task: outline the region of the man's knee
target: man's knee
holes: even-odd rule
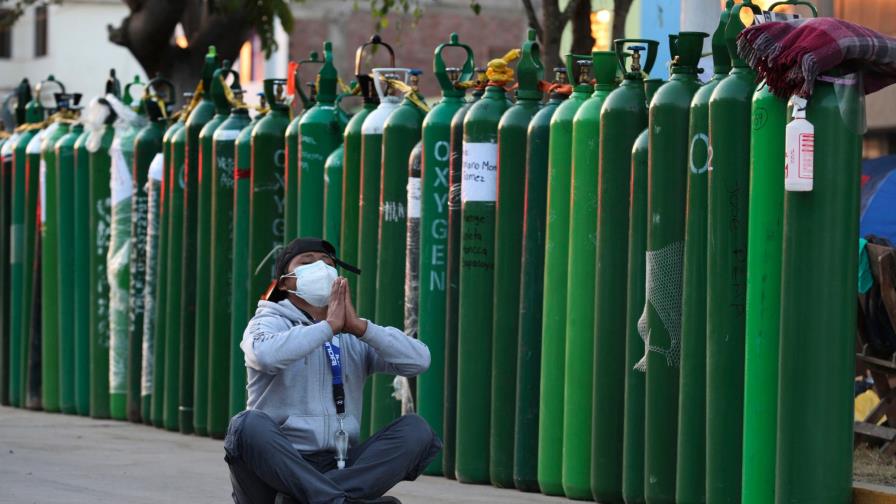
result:
[[[433,442],[435,435],[432,429],[424,419],[418,415],[413,414],[401,416],[398,423],[402,432],[402,436],[406,443],[406,446],[410,449],[420,450],[429,447]]]
[[[272,429],[276,429],[277,425],[271,417],[262,411],[254,410],[246,410],[236,415],[232,418],[228,427],[228,431],[224,442],[225,450],[230,458],[239,458],[245,446],[253,446],[268,436]]]

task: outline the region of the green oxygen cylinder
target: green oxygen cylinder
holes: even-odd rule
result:
[[[133,220],[133,192],[134,138],[145,120],[124,103],[107,97],[119,118],[109,153],[111,159],[110,176],[110,226],[109,247],[107,255],[107,274],[109,282],[109,352],[110,372],[109,379],[110,401],[110,414],[113,419],[124,420],[130,418],[139,421],[139,385],[140,347],[129,348],[129,308],[131,231]],[[135,370],[137,379],[129,381],[128,376]],[[129,391],[129,385],[135,385],[137,389]],[[126,89],[134,86],[132,82]],[[130,357],[137,357],[136,362]]]
[[[346,125],[336,103],[338,75],[333,60],[331,42],[327,41],[323,45],[324,62],[317,79],[317,102],[303,113],[299,125],[299,139],[297,179],[297,233],[293,236],[323,236],[325,182],[324,169],[328,155],[342,142],[344,129]],[[294,238],[290,235],[287,240]]]
[[[793,146],[787,144],[788,160],[786,171],[793,170],[805,178],[806,161],[814,160],[810,173],[811,191],[787,191],[784,197],[783,249],[780,320],[780,348],[777,455],[777,503],[850,502],[852,482],[854,360],[858,251],[856,241],[858,236],[863,118],[864,111],[862,81],[859,74],[836,69],[819,77],[803,114],[802,104],[795,100],[794,123],[803,115],[814,128],[814,147],[808,154],[797,141],[805,139],[808,132],[791,131],[793,124],[788,125],[788,137],[794,132]],[[806,426],[806,419],[812,419],[812,426]],[[811,382],[811,387],[799,386]]]
[[[298,170],[300,153],[299,144],[299,125],[302,116],[301,109],[307,110],[314,105],[316,98],[314,84],[309,84],[311,88],[310,96],[306,96],[301,90],[302,83],[299,73],[303,66],[310,64],[322,64],[317,52],[312,50],[308,58],[295,62],[290,62],[290,73],[287,86],[288,90],[293,89],[292,102],[297,104],[295,113],[287,128],[285,135],[285,170],[284,174],[285,192],[285,234],[287,242],[290,237],[298,236]]]
[[[0,249],[0,264],[4,277],[3,286],[10,292],[12,288],[11,267],[12,253],[15,247],[11,225],[12,221],[12,214],[15,208],[15,185],[13,155],[14,147],[21,135],[20,131],[14,130],[11,135],[4,140],[0,146],[0,161],[2,165],[3,187],[1,196],[3,203],[4,216],[1,224],[8,234],[5,250]],[[21,348],[17,334],[11,330],[12,323],[10,309],[11,299],[5,299],[0,309],[3,316],[3,340],[2,365],[4,370],[4,377],[0,382],[0,396],[3,400],[4,405],[16,406],[19,399],[18,391],[12,389],[18,387],[19,359]],[[19,91],[17,89],[17,104],[15,109],[16,123],[16,128],[25,125],[24,112],[24,103],[20,101]],[[24,87],[21,83],[19,88]]]
[[[209,184],[202,182],[201,154],[203,143],[199,135],[209,122],[220,124],[224,117],[216,117],[216,107],[212,99],[211,87],[215,70],[221,66],[214,46],[209,46],[202,71],[202,94],[200,100],[191,111],[185,125],[186,138],[184,175],[182,240],[179,256],[172,256],[170,260],[180,260],[183,274],[178,283],[181,293],[179,320],[180,364],[181,379],[179,412],[181,432],[207,435],[206,426],[207,387],[202,387],[207,376],[207,368],[196,370],[195,361],[197,353],[207,352],[207,334],[200,333],[200,352],[196,352],[196,339],[197,294],[202,295],[207,283],[207,255],[200,257],[200,241],[204,248],[208,233],[207,202],[209,198]],[[209,146],[214,127],[203,142]],[[198,310],[207,310],[206,296]],[[197,283],[203,279],[203,287],[197,293]],[[196,397],[197,383],[203,391]],[[206,325],[198,330],[208,330]]]
[[[271,111],[259,121],[252,131],[251,140],[249,223],[249,281],[243,280],[233,285],[248,285],[248,298],[251,314],[274,275],[275,251],[284,241],[283,203],[284,193],[284,134],[289,122],[289,109],[285,99],[286,79],[265,79],[264,92]]]
[[[670,81],[657,90],[651,102],[649,114],[649,156],[647,226],[645,320],[646,405],[645,416],[645,490],[647,503],[675,503],[675,495],[679,368],[681,337],[681,297],[684,244],[688,154],[688,128],[691,101],[700,84],[698,80],[698,67],[704,40],[709,34],[698,32],[683,32],[670,36],[672,64]]]
[[[244,354],[240,349],[243,333],[252,313],[253,305],[250,299],[249,290],[238,286],[246,284],[251,278],[247,243],[250,237],[251,169],[251,136],[254,128],[265,114],[259,113],[241,130],[234,143],[235,157],[233,183],[232,259],[231,284],[238,287],[231,292],[230,325],[230,349],[229,416],[231,417],[246,407],[246,389],[247,373],[244,362]]]
[[[724,37],[734,66],[730,74],[718,84],[710,99],[709,132],[712,160],[708,181],[707,318],[707,417],[706,500],[715,503],[735,503],[741,500],[741,471],[743,434],[744,342],[746,287],[749,168],[751,116],[751,100],[756,87],[756,73],[737,55],[736,36],[744,27],[739,15],[744,7],[759,15],[759,7],[746,0],[732,8]],[[741,135],[730,135],[737,130]]]
[[[551,121],[558,108],[568,97],[568,81],[565,67],[554,68],[554,79],[548,101],[540,111],[533,116],[527,132],[525,174],[525,189],[522,214],[523,223],[521,248],[520,300],[518,317],[519,339],[517,354],[516,399],[513,479],[515,488],[525,491],[539,492],[538,472],[539,416],[542,340],[545,234]]]
[[[40,282],[41,310],[41,402],[44,411],[56,412],[61,411],[60,349],[59,288],[57,281],[59,266],[59,256],[58,252],[59,232],[57,188],[59,176],[55,146],[58,141],[69,132],[70,124],[61,120],[61,115],[71,115],[69,107],[71,96],[63,93],[46,91],[42,83],[39,98],[46,103],[45,109],[50,116],[58,116],[44,129],[39,154],[39,230],[41,234],[41,278]]]
[[[167,354],[168,350],[167,331],[168,270],[170,266],[168,255],[171,223],[169,219],[171,186],[171,168],[173,161],[173,152],[172,141],[175,134],[184,125],[182,120],[175,121],[166,129],[162,139],[162,148],[161,185],[159,193],[159,229],[157,251],[158,257],[157,261],[156,284],[154,305],[151,318],[154,319],[154,340],[153,357],[155,365],[153,367],[153,383],[151,420],[154,426],[164,428],[165,396],[167,385]],[[189,104],[191,95],[186,99]]]
[[[707,302],[706,295],[707,279],[706,275],[707,229],[707,179],[712,159],[709,144],[709,101],[717,85],[730,72],[730,58],[724,40],[724,33],[733,0],[729,0],[712,37],[712,49],[714,65],[714,76],[696,92],[690,106],[689,129],[689,149],[682,298],[682,338],[680,354],[679,403],[676,471],[676,501],[682,504],[700,504],[705,502],[706,488],[706,332]]]
[[[75,160],[73,190],[74,194],[73,225],[73,240],[71,250],[73,258],[73,269],[69,279],[73,284],[73,321],[75,402],[77,414],[83,416],[90,415],[90,362],[89,355],[90,327],[89,323],[90,309],[89,257],[91,250],[88,225],[89,215],[89,153],[86,146],[90,134],[85,127],[74,144]]]
[[[11,207],[11,152],[2,148],[17,132],[13,131],[13,133],[0,139],[0,286],[5,292],[9,292],[10,287],[8,274],[9,268],[9,252],[11,248],[9,241],[9,218]],[[8,303],[4,302],[0,306],[0,404],[7,406],[10,405],[9,395],[10,377],[10,340],[8,310]]]
[[[503,86],[507,82],[494,80],[490,78],[488,85],[482,98],[471,106],[464,119],[463,147],[461,175],[461,218],[459,262],[457,369],[456,475],[458,480],[465,483],[485,483],[490,481],[490,414],[492,399],[491,380],[495,255],[495,227],[499,121],[509,105],[507,94]]]
[[[112,126],[117,117],[110,105],[103,100],[91,105],[87,112],[97,119],[84,127],[91,131],[87,141],[87,149],[89,153],[89,206],[91,210],[88,219],[90,251],[89,259],[90,287],[90,370],[90,406],[91,416],[95,418],[108,418],[110,414],[110,318],[109,303],[110,287],[107,271],[107,257],[110,245],[111,209],[111,189],[110,185],[112,164],[110,152],[115,132]],[[115,95],[116,82],[113,75],[107,85],[107,94]]]
[[[356,51],[354,72],[363,102],[362,108],[352,116],[345,128],[343,136],[343,182],[341,227],[340,232],[341,258],[349,264],[359,264],[358,254],[359,250],[359,202],[361,197],[362,167],[362,127],[369,114],[379,106],[379,98],[373,84],[372,76],[362,70],[362,63],[365,59],[365,51],[382,47],[388,53],[390,67],[395,67],[393,48],[381,40],[379,35],[373,35],[369,41],[358,47]],[[347,278],[353,300],[358,301],[357,285],[360,277],[350,274]],[[362,438],[369,430],[369,417],[366,417],[367,426],[362,425]]]
[[[26,188],[25,194],[24,233],[24,276],[23,333],[22,337],[23,347],[22,379],[23,389],[22,393],[24,406],[30,409],[38,409],[42,408],[40,383],[41,377],[41,367],[37,365],[40,361],[42,336],[40,328],[41,314],[39,284],[40,286],[40,251],[37,246],[40,235],[38,227],[38,213],[40,186],[39,180],[40,152],[46,129],[37,129],[24,148]],[[39,86],[36,90],[34,102],[39,111],[40,121],[45,119],[45,110],[41,104]]]
[[[378,226],[378,250],[379,258],[376,265],[375,322],[386,326],[403,327],[404,315],[405,255],[407,232],[407,210],[408,158],[413,148],[420,139],[426,110],[421,108],[419,96],[414,100],[410,95],[405,97],[401,103],[387,118],[383,125]],[[372,379],[370,435],[379,431],[400,415],[400,402],[393,397],[393,375],[377,374]],[[404,82],[410,82],[412,93],[416,93],[420,70],[388,69],[374,69],[374,74],[390,79],[401,78],[404,71]],[[381,97],[385,92],[382,79],[374,78]]]
[[[164,164],[163,138],[171,110],[170,105],[176,97],[172,82],[157,77],[147,84],[141,103],[141,107],[149,122],[137,134],[134,140],[134,160],[132,170],[133,190],[130,261],[129,317],[128,344],[129,351],[128,388],[129,419],[133,421],[140,419],[145,423],[152,423],[153,366],[156,362],[153,353],[156,342],[155,331],[154,305],[157,282],[158,191]],[[139,416],[135,416],[131,406],[135,402],[139,402]]]
[[[767,84],[761,84],[752,96],[752,132],[750,150],[750,181],[748,223],[748,236],[744,373],[744,417],[742,483],[742,504],[757,504],[775,501],[778,393],[778,376],[780,336],[782,237],[784,206],[784,179],[781,175],[785,170],[786,102],[772,93]],[[767,11],[773,11],[780,5],[802,5],[808,7],[814,17],[818,16],[813,4],[806,2],[790,0],[772,4]]]
[[[649,132],[647,128],[637,137],[632,148],[628,240],[627,287],[625,341],[625,398],[622,467],[622,499],[628,504],[643,504],[645,500],[645,454],[644,435],[645,413],[645,373],[635,368],[644,354],[644,344],[638,331],[638,322],[644,310],[645,292],[645,258],[647,239],[647,228]],[[646,104],[650,104],[655,93],[665,82],[661,79],[645,79]]]
[[[16,88],[14,92],[16,103],[14,110],[15,124],[16,128],[3,143],[0,152],[4,177],[4,197],[6,214],[2,224],[9,234],[5,252],[0,250],[0,255],[3,259],[2,265],[5,277],[5,286],[9,292],[17,285],[13,279],[13,270],[17,268],[21,261],[15,252],[18,246],[16,230],[22,228],[13,226],[13,217],[21,203],[21,197],[16,185],[17,179],[21,182],[21,175],[17,175],[15,168],[14,155],[15,148],[21,137],[26,124],[26,104],[31,100],[31,88],[27,79],[23,79]],[[7,335],[3,358],[7,376],[3,386],[2,396],[8,405],[21,406],[20,383],[22,345],[19,336],[20,331],[14,328],[13,321],[19,317],[12,309],[16,302],[16,296],[9,296],[3,302],[0,308],[4,317],[4,330]]]
[[[323,238],[331,243],[340,251],[342,200],[343,176],[344,150],[340,144],[327,156],[324,168],[323,226]]]
[[[591,491],[598,502],[622,502],[622,466],[625,377],[625,339],[618,336],[625,333],[626,309],[628,224],[630,196],[632,146],[647,124],[647,106],[643,74],[649,74],[656,59],[658,42],[644,39],[619,39],[614,42],[616,58],[624,77],[621,86],[607,96],[600,113],[597,189],[597,207],[596,224],[588,233],[596,232],[594,252],[588,256],[592,259],[594,296],[584,296],[592,305],[593,313],[586,318],[592,325],[593,348],[591,354],[594,363],[587,368],[593,375],[593,407],[591,439]],[[626,68],[625,51],[631,51],[630,68]],[[581,165],[576,157],[574,169],[579,172]],[[641,51],[646,51],[646,61],[641,60]],[[585,139],[577,134],[576,141]],[[585,316],[584,309],[577,316]]]
[[[198,139],[199,151],[197,186],[198,200],[197,205],[196,254],[199,259],[195,265],[195,322],[194,385],[193,389],[194,407],[193,423],[195,431],[201,435],[208,435],[212,416],[208,408],[211,403],[210,390],[216,380],[220,380],[216,385],[217,401],[226,404],[226,373],[222,377],[222,373],[230,364],[223,352],[229,342],[229,336],[225,333],[215,333],[210,330],[214,315],[211,310],[212,298],[220,296],[211,287],[211,278],[216,272],[212,267],[212,257],[217,243],[213,239],[213,188],[218,169],[214,155],[214,136],[219,127],[226,121],[232,108],[230,100],[234,91],[240,89],[239,74],[230,69],[230,62],[225,60],[219,69],[215,69],[210,80],[209,94],[214,107],[214,115],[200,130]],[[216,345],[218,352],[212,353],[212,340],[221,337],[225,340],[224,346]],[[223,437],[225,427],[219,427],[222,419],[218,421],[216,436]],[[226,81],[228,77],[232,79],[229,87]]]
[[[419,287],[418,338],[430,348],[431,363],[428,371],[417,377],[417,411],[439,436],[443,436],[445,381],[446,265],[448,214],[450,147],[452,118],[464,104],[465,89],[455,87],[458,82],[469,81],[473,76],[473,51],[468,45],[459,43],[457,33],[452,33],[447,43],[440,44],[435,50],[432,69],[442,91],[442,99],[426,116],[422,129],[423,152],[422,171],[420,181],[421,191]],[[461,67],[446,67],[441,53],[448,47],[461,48],[466,54]],[[443,475],[443,454],[438,454],[424,473],[431,475]]]
[[[781,258],[784,188],[785,134],[787,103],[772,93],[766,84],[761,83],[752,98],[752,128],[750,152],[750,180],[748,225],[747,286],[746,296],[744,412],[743,503],[773,502],[775,493],[775,443],[777,424],[778,349],[781,300]]]
[[[362,271],[368,271],[367,275],[360,275],[357,280],[356,307],[359,313],[375,313],[376,305],[376,274],[378,259],[378,240],[380,176],[381,172],[383,127],[387,117],[400,105],[400,98],[392,95],[398,92],[389,85],[380,95],[380,87],[376,86],[377,94],[380,98],[380,103],[364,120],[361,131],[361,155],[360,190],[358,208],[358,238],[357,265]],[[375,380],[368,380],[365,386],[365,396],[361,438],[365,439],[371,434],[372,406],[371,390]],[[371,85],[378,82],[378,77],[374,76]]]
[[[527,40],[522,44],[520,59],[516,69],[518,84],[515,103],[501,117],[498,128],[498,161],[494,218],[494,260],[492,323],[491,385],[490,454],[490,479],[493,485],[500,488],[513,488],[513,479],[516,411],[517,359],[519,342],[520,284],[521,267],[520,254],[522,240],[525,187],[527,133],[530,121],[540,108],[543,94],[539,88],[539,81],[544,77],[544,69],[540,59],[540,48],[535,39],[535,31],[530,29]]]
[[[57,252],[58,262],[56,286],[59,300],[58,308],[59,326],[59,370],[60,408],[63,413],[72,414],[78,413],[76,397],[76,383],[78,379],[76,375],[75,324],[74,300],[76,295],[75,284],[72,280],[75,267],[73,248],[75,241],[75,171],[76,167],[75,148],[77,140],[84,132],[83,124],[76,123],[70,126],[69,132],[59,139],[54,147],[57,166],[56,194],[49,197],[56,201],[57,243]],[[71,107],[73,112],[77,110],[81,95],[72,95]]]
[[[233,273],[234,243],[234,202],[236,139],[250,122],[248,110],[242,102],[242,90],[234,90],[235,103],[231,105],[229,115],[214,132],[212,147],[212,168],[209,173],[211,189],[211,194],[209,306],[209,355],[207,427],[210,436],[216,438],[224,437],[230,416],[230,394],[231,372],[232,352],[243,356],[238,345],[233,345],[231,339],[232,296],[234,291]]]
[[[539,402],[538,454],[538,481],[541,491],[548,495],[564,495],[562,482],[564,393],[567,268],[569,237],[569,210],[572,167],[572,142],[573,120],[579,108],[592,95],[591,72],[592,62],[590,56],[569,54],[566,58],[568,74],[576,83],[569,98],[558,107],[551,120],[550,132],[544,248],[544,292],[551,293],[543,299],[542,314],[542,327],[541,368]]]
[[[601,109],[607,97],[615,88],[618,62],[614,51],[597,51],[592,54],[594,74],[597,84],[593,95],[582,104],[573,119],[572,166],[570,189],[570,223],[569,227],[567,301],[565,324],[566,342],[565,355],[562,482],[566,496],[575,499],[592,499],[592,493],[590,485],[593,387],[595,262],[598,195],[599,138],[601,119]]]
[[[24,294],[26,286],[25,235],[25,204],[28,185],[26,147],[37,132],[42,118],[42,112],[37,103],[32,98],[30,83],[25,78],[17,89],[17,114],[25,119],[18,125],[21,129],[18,137],[13,137],[4,144],[4,149],[12,161],[11,193],[12,205],[10,215],[10,282],[11,292],[18,292]],[[10,329],[10,378],[9,391],[10,403],[14,406],[25,407],[25,365],[27,353],[27,342],[25,326],[25,308],[24,295],[9,297]]]
[[[163,427],[168,430],[178,430],[182,427],[179,413],[181,382],[180,364],[181,360],[181,335],[180,328],[182,292],[180,282],[183,275],[182,263],[183,227],[183,214],[185,179],[185,153],[186,135],[185,126],[191,106],[196,99],[194,96],[184,110],[179,122],[181,126],[171,133],[171,162],[166,168],[166,176],[168,207],[167,259],[165,307],[165,358]],[[182,428],[192,430],[191,424]]]
[[[444,380],[443,449],[443,471],[448,478],[456,479],[456,460],[457,388],[459,283],[461,211],[460,199],[462,162],[463,124],[467,113],[474,103],[479,100],[484,93],[486,68],[481,67],[474,69],[477,74],[470,100],[463,104],[455,113],[450,122],[449,186],[447,203],[448,207],[447,223],[445,306],[444,347],[445,357]]]

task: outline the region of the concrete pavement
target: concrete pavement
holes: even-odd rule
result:
[[[81,503],[152,504],[164,503],[219,504],[231,502],[230,484],[221,441],[169,432],[132,423],[30,411],[0,406],[0,503],[75,504]],[[414,482],[403,482],[390,493],[408,504],[482,503],[498,504],[561,503],[572,502],[564,499],[476,485],[464,485],[444,478],[422,477]]]

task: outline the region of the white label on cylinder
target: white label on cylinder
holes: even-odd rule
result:
[[[469,202],[496,202],[497,161],[498,153],[498,143],[484,142],[477,142],[473,143],[463,142],[461,199],[462,203]]]
[[[785,190],[790,191],[812,191],[813,187],[814,173],[814,125],[804,118],[795,118],[786,127],[785,162]]]
[[[43,129],[36,134],[35,134],[26,146],[26,154],[40,154],[43,141],[45,134],[45,130]]]
[[[131,197],[133,189],[132,185],[131,172],[123,152],[120,148],[113,147],[110,151],[111,157],[111,178],[110,182],[111,198],[111,204],[114,205],[127,198]]]
[[[222,129],[218,128],[215,132],[213,136],[213,141],[232,141],[236,139],[241,131],[241,129]]]
[[[163,179],[164,157],[162,153],[156,153],[151,162],[149,166],[148,173],[148,178],[155,181],[160,181]]]
[[[40,215],[40,221],[41,225],[45,224],[46,220],[46,163],[43,157],[41,156],[39,168],[39,193]]]
[[[407,187],[408,201],[407,206],[408,210],[407,214],[408,218],[420,218],[421,214],[421,179],[418,177],[409,177]]]

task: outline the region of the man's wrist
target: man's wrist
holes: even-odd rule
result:
[[[367,320],[360,318],[356,318],[352,323],[350,332],[358,338],[363,337],[367,330],[368,324]]]

